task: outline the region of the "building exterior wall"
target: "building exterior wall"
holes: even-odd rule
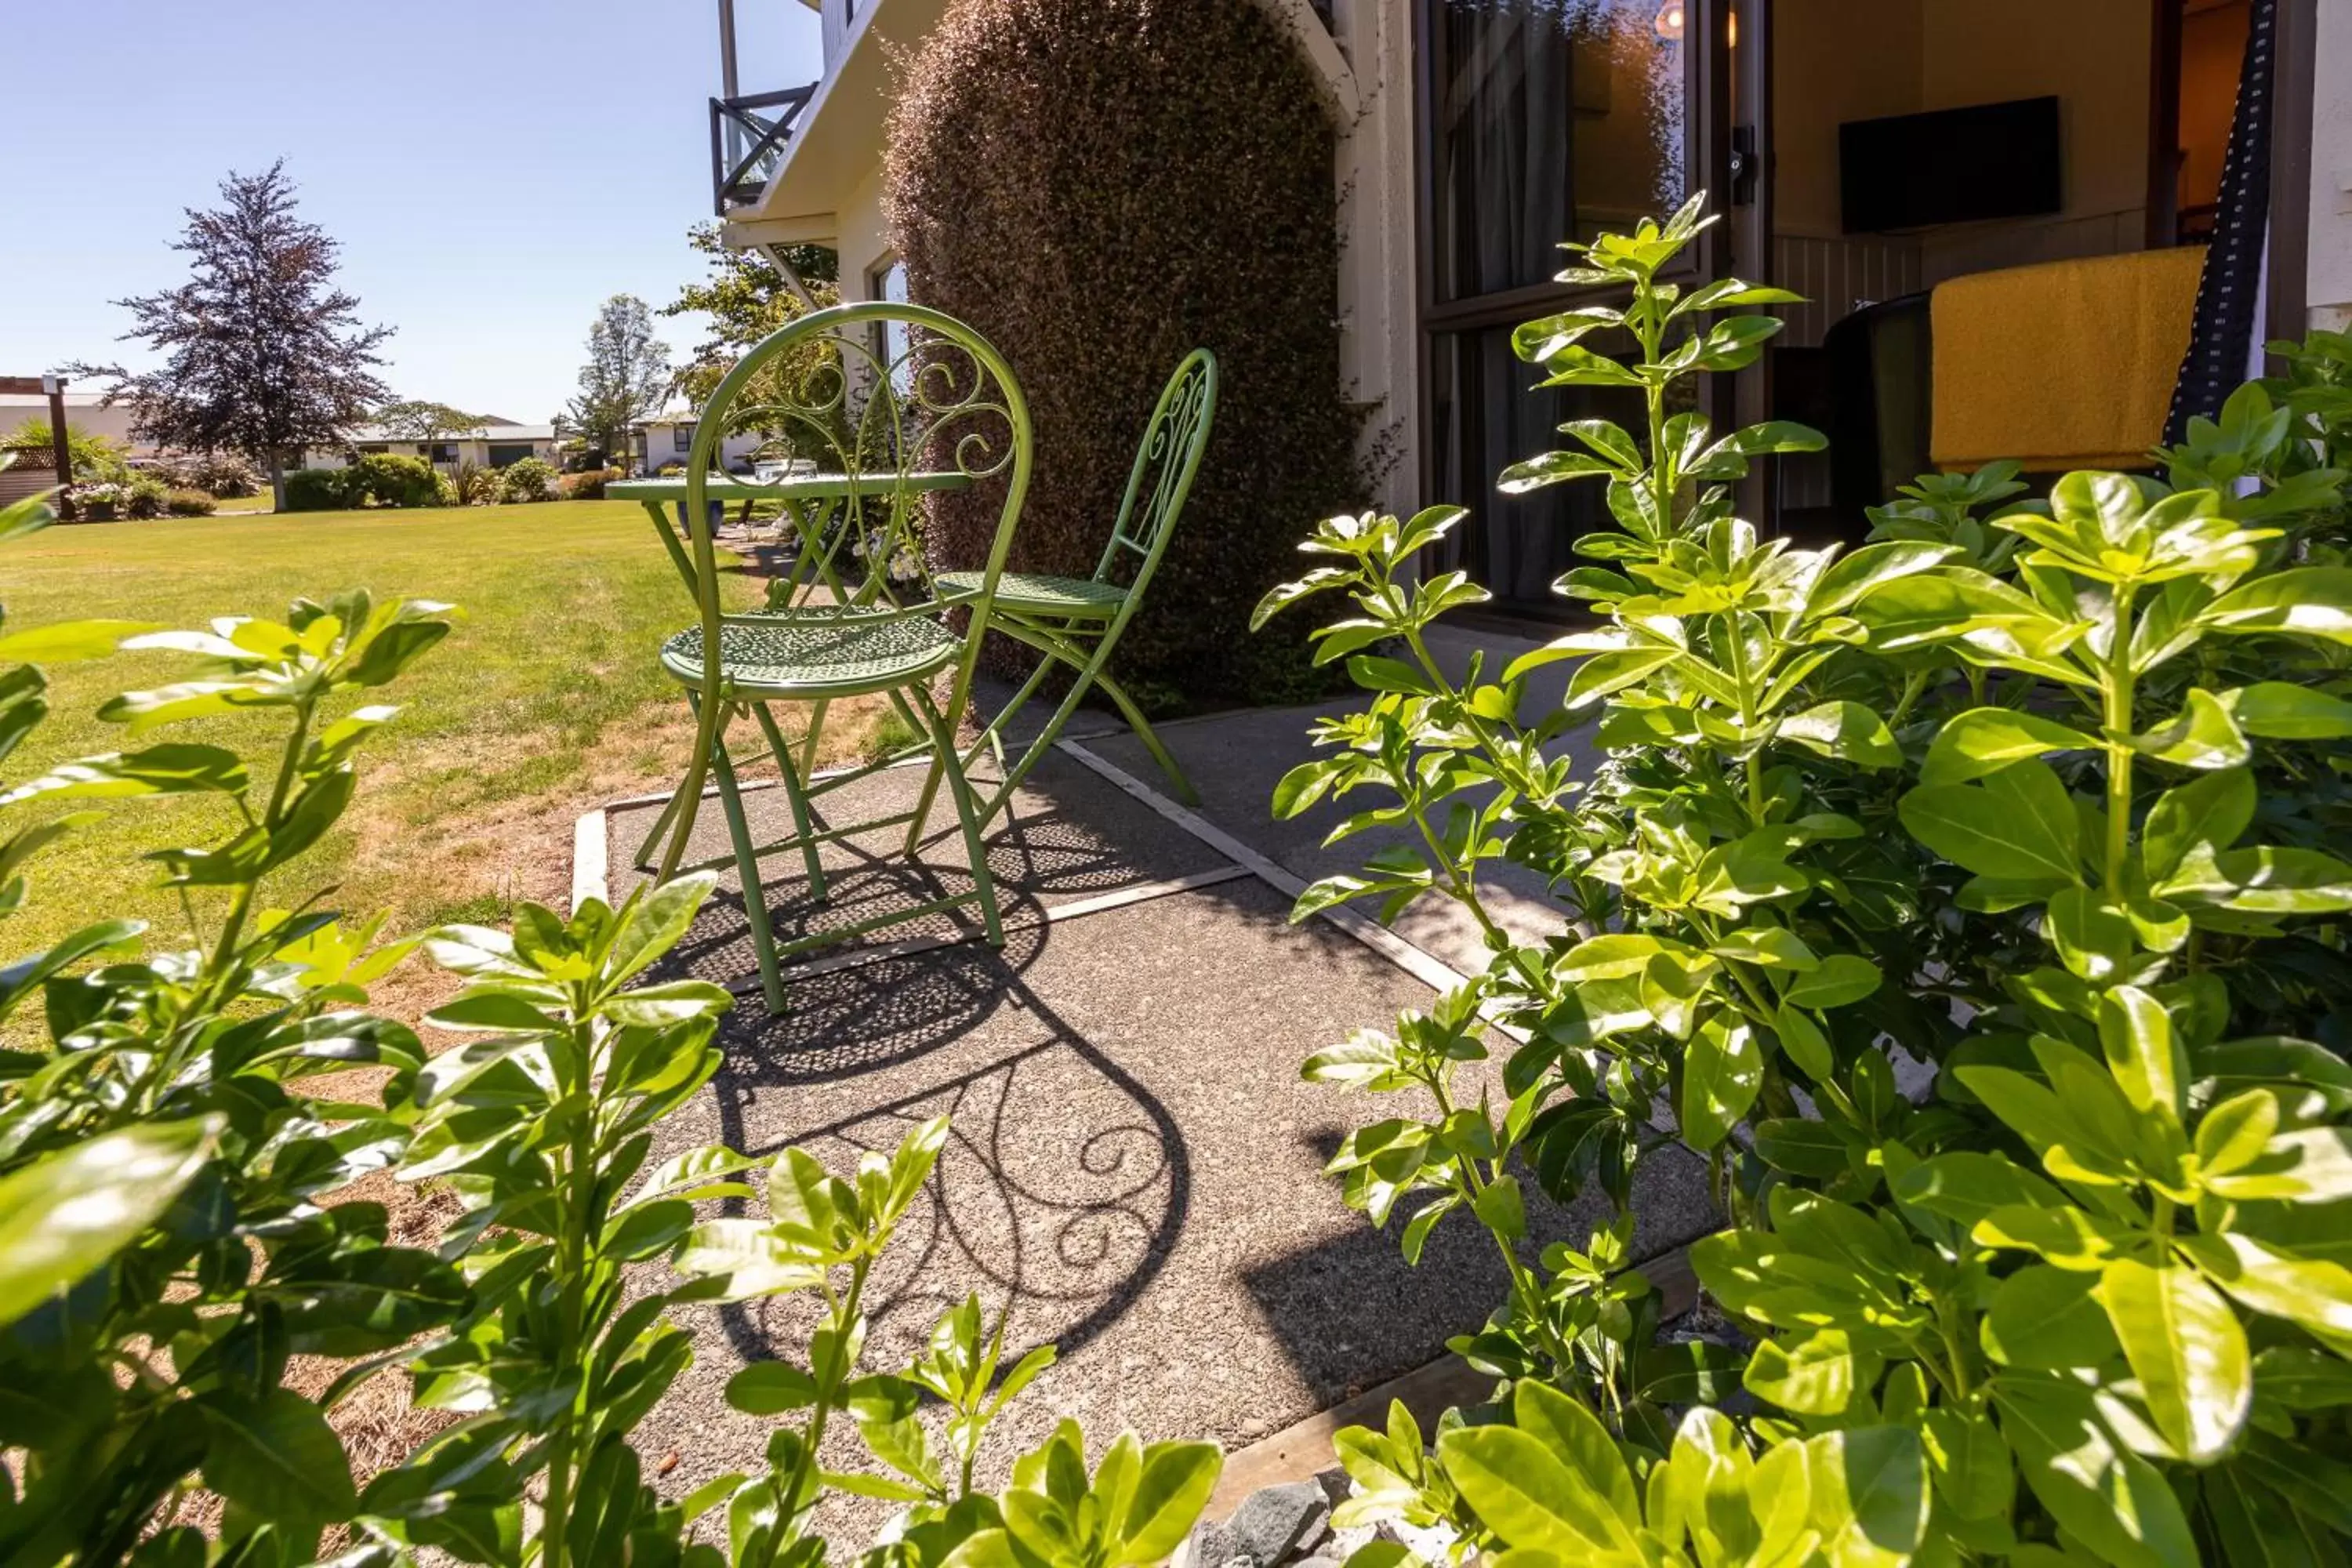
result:
[[[1339,302],[1342,376],[1364,422],[1359,447],[1379,507],[1407,515],[1422,504],[1416,211],[1417,204],[1413,0],[1340,0],[1334,17],[1336,37],[1354,75],[1354,103],[1338,150],[1336,177],[1341,250]]]
[[[129,448],[135,455],[152,455],[155,449],[146,443],[134,440],[131,434],[132,412],[127,405],[101,407],[94,398],[81,402],[79,395],[69,391],[67,395],[66,419],[69,429],[107,439]],[[50,416],[47,397],[37,395],[0,394],[0,435],[10,434],[32,419],[47,423]]]
[[[438,470],[449,473],[460,465],[488,466],[490,447],[530,446],[531,456],[553,464],[556,460],[556,441],[551,437],[511,437],[495,434],[481,437],[427,443],[410,441],[367,441],[362,444],[372,450],[378,448],[388,454],[413,458],[424,456],[428,446],[454,447],[455,459],[434,464]],[[331,449],[320,447],[306,449],[298,467],[320,469],[341,468],[351,465],[356,449]]]
[[[1821,0],[1778,54],[1775,264],[1821,290],[1820,321],[1793,341],[1809,341],[1857,300],[1912,289],[1959,272],[2067,256],[2136,249],[2144,244],[2149,82],[2145,72],[2115,68],[2116,58],[2145,58],[2149,45],[2146,0],[2082,0],[2081,7],[2031,0]],[[1364,416],[1361,453],[1377,505],[1402,512],[1420,505],[1422,481],[1415,0],[1334,0],[1328,36],[1308,0],[1255,0],[1286,24],[1325,79],[1341,134],[1333,177],[1342,258],[1335,314],[1348,396]],[[2052,218],[1918,238],[1855,242],[1843,237],[1836,206],[1836,129],[1841,121],[2053,92],[2065,100],[2067,211]],[[2313,138],[2307,294],[2315,325],[2352,325],[2352,0],[2321,0],[2315,121],[2280,132]],[[834,215],[844,300],[873,299],[875,272],[890,258],[882,213],[882,148]],[[822,0],[827,72],[871,8],[890,0]]]
[[[2305,299],[2313,325],[2337,330],[2352,329],[2352,0],[2318,0],[2318,33],[2314,67],[2315,96]]]

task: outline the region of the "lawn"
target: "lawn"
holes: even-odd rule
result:
[[[378,596],[435,597],[462,606],[458,628],[389,692],[404,712],[362,755],[360,799],[334,834],[268,893],[289,904],[328,881],[341,884],[330,907],[356,911],[389,909],[398,930],[454,919],[493,920],[518,895],[560,904],[567,891],[572,820],[597,802],[664,785],[682,768],[689,735],[683,700],[653,658],[659,638],[691,619],[684,592],[639,506],[624,502],[575,502],[481,509],[163,521],[56,528],[0,552],[0,592],[11,629],[92,616],[196,627],[223,614],[282,618],[289,600],[364,586]],[[110,820],[74,835],[34,863],[30,907],[8,921],[7,952],[26,953],[100,914],[136,914],[175,941],[185,926],[177,900],[162,893],[142,853],[222,838],[233,812],[218,796],[100,803]],[[121,730],[92,716],[108,695],[184,678],[186,656],[143,653],[52,668],[53,716],[7,763],[8,780],[29,778],[57,762],[124,747]],[[278,734],[267,717],[198,721],[149,738],[202,741],[273,754]],[[865,740],[855,719],[828,738],[828,755],[856,750]],[[61,808],[35,802],[9,809],[8,830]],[[748,603],[757,585],[743,577],[734,590]]]

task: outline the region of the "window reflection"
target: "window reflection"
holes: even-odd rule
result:
[[[1560,240],[1583,239],[1680,205],[1687,193],[1685,48],[1659,26],[1658,0],[1431,0],[1433,228],[1436,297],[1445,302],[1547,282],[1561,268]]]

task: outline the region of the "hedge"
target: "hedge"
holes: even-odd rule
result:
[[[1368,489],[1354,453],[1358,420],[1343,399],[1339,362],[1333,128],[1314,75],[1291,37],[1251,0],[956,0],[911,68],[893,119],[885,198],[891,242],[907,264],[911,297],[968,321],[1005,352],[1035,415],[1038,470],[1013,553],[1015,569],[1087,575],[1097,564],[1146,421],[1166,378],[1190,349],[1205,344],[1219,355],[1223,378],[1217,422],[1188,514],[1119,656],[1122,674],[1162,705],[1234,696],[1272,700],[1299,694],[1307,680],[1299,641],[1244,635],[1251,606],[1296,565],[1295,547],[1319,518],[1360,506]],[[982,557],[996,514],[984,495],[964,495],[934,507],[930,549],[940,564],[967,565]]]

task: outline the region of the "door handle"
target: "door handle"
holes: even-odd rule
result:
[[[1735,207],[1753,205],[1756,198],[1758,171],[1757,133],[1754,125],[1738,125],[1731,129],[1729,169],[1731,203]]]

